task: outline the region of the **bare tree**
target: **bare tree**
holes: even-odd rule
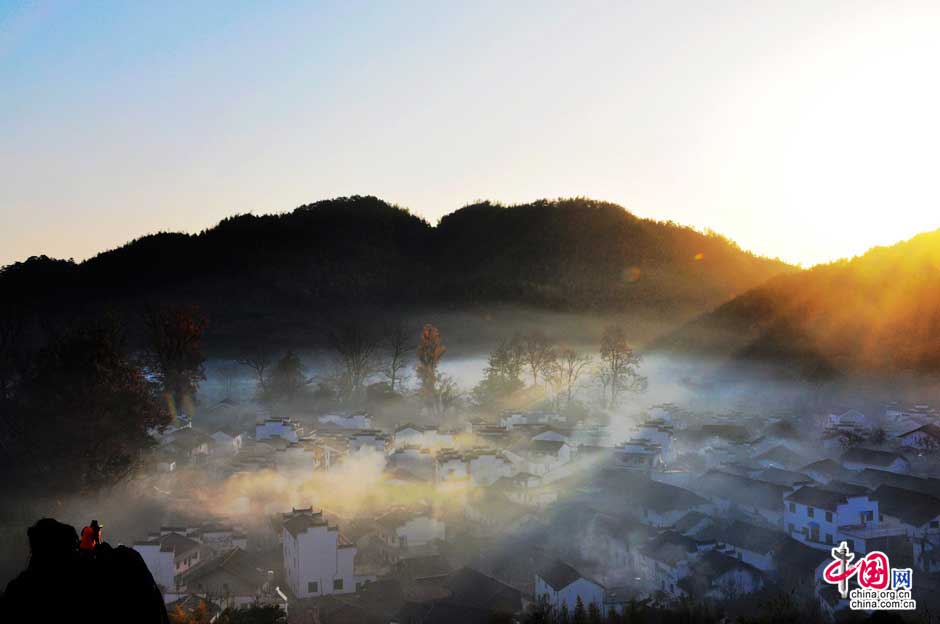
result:
[[[608,326],[602,335],[600,347],[600,362],[595,374],[603,389],[603,400],[605,407],[612,407],[616,405],[623,392],[642,392],[646,387],[646,379],[639,374],[640,357],[627,342],[625,334],[622,328],[618,326]]]
[[[330,348],[337,355],[340,372],[339,397],[349,400],[360,397],[364,390],[366,381],[379,368],[377,364],[380,342],[368,330],[363,322],[355,318],[334,321],[327,333],[327,337]]]
[[[439,373],[436,385],[435,394],[435,414],[439,417],[443,417],[451,410],[457,407],[461,402],[463,395],[458,386],[455,379],[449,375]]]
[[[254,346],[246,357],[239,360],[239,364],[247,367],[253,371],[257,379],[257,385],[260,395],[265,395],[268,391],[268,373],[272,360],[271,352],[265,343],[259,343]]]
[[[552,386],[565,395],[566,405],[572,401],[574,390],[583,373],[592,360],[591,356],[587,354],[581,354],[570,348],[563,348],[551,363],[549,379]]]
[[[218,367],[218,372],[224,394],[224,398],[231,399],[234,392],[235,384],[238,374],[236,363],[232,362],[228,362]]]
[[[546,377],[551,363],[555,356],[554,344],[539,330],[535,330],[519,338],[522,361],[528,367],[532,377],[533,386],[537,385],[538,376]]]
[[[170,404],[176,410],[189,410],[196,394],[199,382],[205,380],[204,355],[202,351],[202,338],[208,323],[197,307],[188,305],[166,305],[157,307],[150,306],[145,309],[144,317],[148,340],[148,364],[157,377]]]
[[[407,377],[406,371],[408,355],[416,350],[412,337],[404,323],[398,322],[388,330],[385,341],[387,352],[387,358],[383,373],[389,382],[390,390],[394,392],[402,387]]]

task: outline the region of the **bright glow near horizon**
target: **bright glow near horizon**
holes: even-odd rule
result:
[[[277,10],[252,4],[78,3],[0,3],[0,265],[38,253],[80,259],[157,229],[196,231],[234,213],[283,211],[322,198],[368,193],[407,207],[431,221],[480,197],[511,204],[546,197],[582,195],[617,202],[641,216],[715,229],[751,250],[806,265],[851,255],[940,226],[937,149],[940,144],[940,83],[934,78],[940,53],[940,9],[936,3],[806,2],[523,4],[279,4]]]

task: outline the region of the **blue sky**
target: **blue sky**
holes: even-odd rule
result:
[[[0,265],[38,253],[80,259],[158,229],[196,231],[234,213],[283,211],[321,198],[370,193],[408,208],[432,221],[478,198],[517,203],[543,197],[582,195],[614,201],[643,216],[714,228],[755,251],[807,264],[850,255],[940,226],[935,168],[940,98],[936,79],[938,8],[928,3],[827,2],[611,3],[278,3],[0,2]]]

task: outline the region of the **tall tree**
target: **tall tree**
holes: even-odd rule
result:
[[[29,484],[32,490],[55,494],[86,491],[114,484],[130,474],[137,465],[143,451],[155,443],[148,431],[168,425],[170,418],[165,403],[159,399],[157,389],[131,360],[126,347],[123,330],[116,320],[107,318],[70,327],[40,351],[20,389],[9,415],[15,422],[11,430],[15,437],[12,444],[4,445],[14,453],[3,458],[13,462],[7,468],[20,473],[20,479],[4,479],[7,485],[18,482]]]
[[[270,398],[291,401],[296,398],[306,384],[305,368],[301,360],[292,350],[288,350],[273,367],[268,384],[268,394]]]
[[[425,324],[422,330],[416,352],[417,359],[416,372],[419,382],[419,394],[436,412],[437,388],[439,376],[438,369],[441,358],[446,351],[446,347],[442,344],[439,330],[431,324]]]
[[[408,355],[416,349],[412,341],[412,336],[406,326],[400,321],[391,326],[386,335],[385,344],[387,351],[386,363],[383,372],[384,376],[388,379],[390,390],[394,392],[399,391],[406,380],[405,370],[408,365]]]
[[[271,363],[271,356],[269,348],[265,342],[259,342],[251,348],[246,356],[238,361],[240,364],[252,370],[255,375],[257,382],[258,396],[264,396],[268,393],[267,378]]]
[[[484,370],[484,377],[473,390],[473,398],[479,406],[492,407],[524,387],[524,383],[521,378],[523,367],[522,355],[518,337],[511,340],[502,342],[489,354],[487,366]]]
[[[367,380],[378,368],[377,358],[380,345],[379,340],[370,332],[365,323],[357,318],[351,316],[345,319],[333,321],[327,333],[328,344],[338,359],[339,370],[338,381],[340,399],[353,400],[361,397]]]
[[[439,373],[435,389],[435,399],[434,404],[436,416],[442,417],[452,410],[458,407],[461,402],[463,395],[459,388],[455,379],[450,375]]]
[[[148,364],[160,383],[169,406],[174,413],[191,410],[200,380],[205,380],[204,357],[201,342],[208,323],[196,306],[182,305],[149,306],[145,311],[145,319],[148,341]]]
[[[556,358],[551,363],[549,375],[550,384],[565,396],[566,404],[570,404],[573,398],[573,394],[579,380],[592,359],[589,355],[580,353],[570,348],[564,348],[559,351]]]
[[[625,333],[621,327],[612,325],[605,329],[601,339],[600,348],[600,363],[595,375],[602,385],[603,393],[603,400],[605,407],[614,407],[624,392],[642,392],[646,387],[646,379],[639,374],[640,357],[627,342]]]
[[[587,624],[587,615],[583,601],[582,601],[580,595],[576,597],[576,603],[572,618],[572,624]]]
[[[538,377],[541,376],[545,377],[555,355],[553,343],[540,330],[534,330],[521,337],[519,341],[523,363],[527,366],[532,378],[532,386],[537,385]]]

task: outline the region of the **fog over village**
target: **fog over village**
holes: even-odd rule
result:
[[[102,624],[940,624],[940,195],[934,166],[940,141],[939,6],[918,2],[492,2],[78,3],[11,0],[0,10],[0,623]]]

